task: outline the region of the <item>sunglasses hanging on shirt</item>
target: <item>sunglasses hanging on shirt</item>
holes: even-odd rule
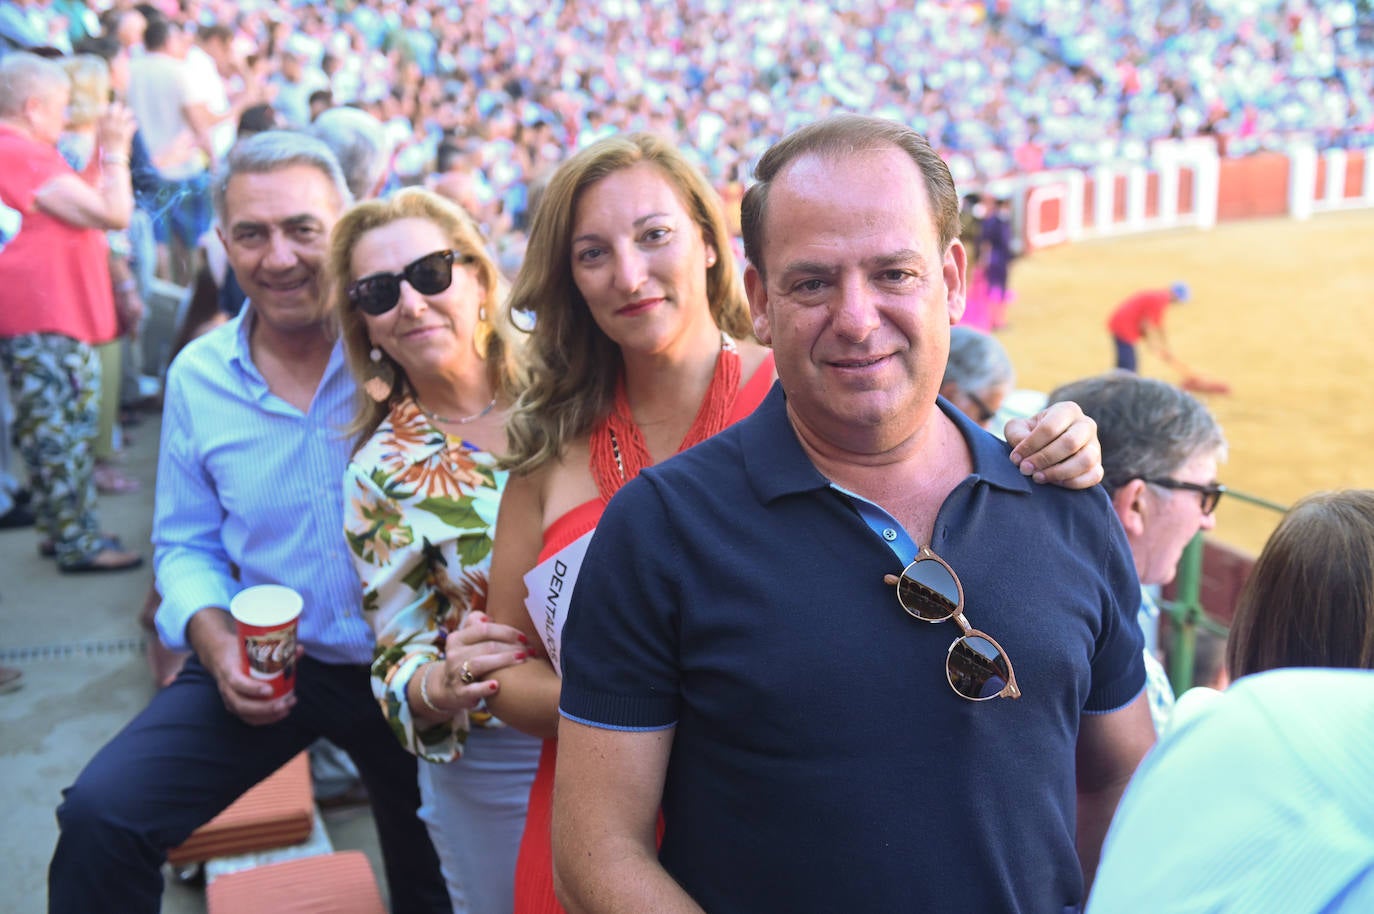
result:
[[[900,606],[914,618],[933,624],[953,619],[963,633],[949,647],[945,663],[947,680],[957,695],[972,701],[983,701],[1001,697],[1017,699],[1021,694],[1006,651],[988,634],[972,628],[963,614],[964,596],[961,583],[951,567],[927,546],[922,546],[914,560],[899,575],[884,575],[885,583],[896,586]]]

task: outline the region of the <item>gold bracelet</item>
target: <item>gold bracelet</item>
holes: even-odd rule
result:
[[[429,697],[427,688],[428,680],[427,672],[429,667],[433,665],[434,660],[423,665],[421,675],[420,690],[420,696],[423,704],[432,712],[437,715],[450,718],[453,716],[451,712],[447,712],[441,709],[434,704]]]

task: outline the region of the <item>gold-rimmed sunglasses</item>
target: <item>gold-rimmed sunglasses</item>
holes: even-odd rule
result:
[[[884,576],[885,583],[896,587],[899,603],[908,614],[921,621],[936,623],[953,620],[963,632],[950,646],[946,659],[946,679],[957,695],[972,701],[983,701],[1001,697],[1016,699],[1021,695],[1007,652],[987,633],[972,628],[963,614],[964,596],[961,582],[949,564],[924,544],[911,563],[907,565],[900,576],[889,574]]]

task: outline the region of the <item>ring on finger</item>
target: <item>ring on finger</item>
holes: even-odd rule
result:
[[[469,685],[476,681],[477,677],[472,672],[469,667],[469,663],[465,660],[462,664],[460,670],[460,679],[463,684]]]

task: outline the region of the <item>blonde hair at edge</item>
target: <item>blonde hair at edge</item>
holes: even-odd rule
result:
[[[513,286],[510,301],[511,310],[530,313],[535,322],[525,352],[530,380],[508,422],[509,452],[503,464],[514,472],[529,473],[562,453],[567,444],[586,434],[610,409],[622,362],[619,347],[600,330],[574,281],[571,261],[572,237],[578,202],[587,188],[614,173],[647,161],[660,170],[718,255],[715,264],[707,268],[707,294],[711,316],[722,331],[736,339],[753,338],[749,311],[731,249],[722,202],[701,171],[664,138],[644,133],[631,133],[604,138],[572,156],[551,176],[532,219],[524,262]]]
[[[71,93],[67,116],[68,128],[77,129],[88,126],[97,121],[110,102],[110,75],[109,66],[103,58],[89,54],[83,54],[60,61],[71,81]]]
[[[352,276],[351,255],[360,238],[366,233],[402,219],[423,219],[440,227],[456,254],[470,258],[486,291],[482,305],[489,332],[484,350],[489,379],[499,398],[513,398],[522,385],[518,352],[520,340],[504,303],[505,285],[475,223],[461,207],[425,189],[408,187],[384,199],[361,202],[348,209],[332,231],[328,270],[331,281],[330,293],[341,330],[349,369],[359,382],[357,410],[346,431],[358,436],[357,444],[361,446],[396,404],[408,394],[409,385],[402,368],[383,351],[381,358],[394,378],[388,398],[382,403],[375,402],[363,391],[360,383],[374,373],[375,366],[371,358],[372,346],[363,316],[348,300],[348,285],[358,277]],[[416,258],[432,252],[417,251]],[[453,269],[463,268],[456,261]]]

